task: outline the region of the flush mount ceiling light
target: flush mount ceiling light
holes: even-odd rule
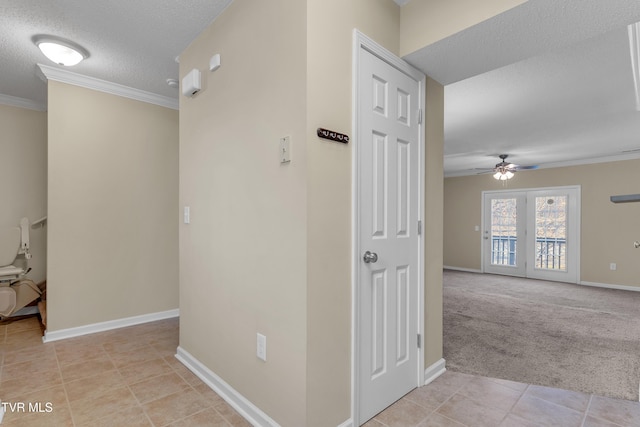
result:
[[[81,46],[69,40],[60,37],[47,35],[37,35],[32,38],[33,43],[42,51],[42,53],[50,60],[57,64],[65,66],[71,66],[76,65],[84,59],[89,58],[89,52]]]

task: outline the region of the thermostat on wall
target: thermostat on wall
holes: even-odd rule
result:
[[[191,97],[201,90],[201,72],[197,69],[192,69],[182,80],[182,92],[184,96]]]

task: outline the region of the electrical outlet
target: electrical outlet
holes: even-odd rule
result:
[[[610,263],[610,270],[614,271],[618,268],[617,267],[616,263]]]
[[[262,360],[266,362],[266,336],[263,335],[259,333],[257,333],[257,357]]]

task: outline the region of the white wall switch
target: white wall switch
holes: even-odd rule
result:
[[[616,263],[610,263],[610,270],[614,271],[618,268],[617,267]]]
[[[190,207],[185,205],[183,215],[183,220],[184,224],[189,224],[190,222]]]
[[[474,229],[476,232],[480,231],[480,227],[479,225],[475,225],[474,228]]]
[[[290,139],[289,135],[284,137],[280,138],[279,151],[280,149],[280,162],[283,163],[289,163],[291,160],[291,154]]]
[[[262,360],[266,362],[266,336],[263,335],[259,333],[257,333],[257,357]]]

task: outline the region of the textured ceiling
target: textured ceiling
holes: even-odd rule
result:
[[[229,4],[232,0],[145,0],[123,1],[69,0],[1,0],[0,5],[0,94],[27,99],[46,106],[46,85],[36,76],[36,63],[58,67],[43,56],[30,39],[36,34],[49,34],[72,40],[88,50],[92,56],[78,65],[66,69],[70,71],[165,96],[177,98],[177,89],[171,88],[165,83],[168,78],[178,79],[178,66],[175,59],[204,28]]]
[[[475,168],[487,168],[497,164],[499,154],[509,154],[512,162],[524,165],[534,164],[547,167],[640,157],[639,152],[623,153],[629,150],[640,149],[640,113],[636,111],[627,25],[640,20],[640,2],[636,0],[530,0],[520,6],[404,57],[412,64],[445,85],[445,175],[450,176],[476,174]]]
[[[405,57],[412,64],[445,85],[445,175],[452,176],[476,173],[475,168],[490,167],[498,162],[497,154],[510,154],[509,160],[521,164],[538,164],[544,167],[640,156],[640,113],[636,112],[626,26],[640,20],[640,0],[530,0],[525,3],[493,18],[424,48]],[[91,57],[79,65],[68,69],[73,72],[176,99],[178,90],[166,85],[167,78],[178,78],[178,65],[174,60],[204,28],[217,17],[232,0],[137,0],[133,1],[79,0],[0,0],[0,103],[9,96],[27,100],[44,109],[46,105],[46,84],[37,77],[36,63],[59,67],[47,60],[30,41],[34,34],[50,34],[74,40],[90,51]],[[411,0],[394,0],[400,7]]]

